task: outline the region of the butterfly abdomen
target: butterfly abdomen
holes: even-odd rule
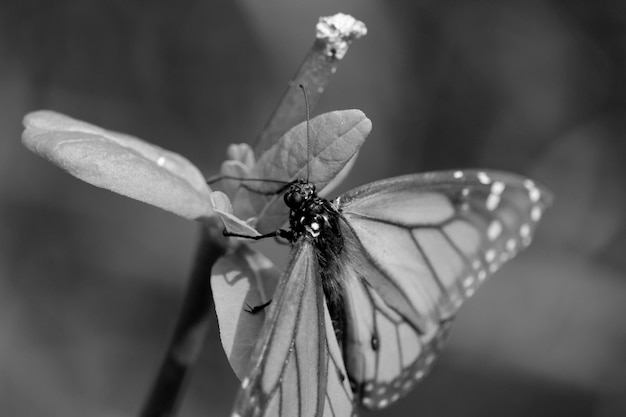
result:
[[[339,270],[341,266],[340,259],[344,250],[344,239],[339,228],[339,214],[327,200],[316,198],[309,211],[320,223],[319,234],[312,241],[316,253],[319,274],[327,305],[337,339],[340,345],[343,337],[344,317],[343,286],[339,279],[342,275]]]
[[[334,329],[340,345],[343,337],[344,319],[343,286],[339,279],[342,275],[340,270],[341,266],[340,258],[344,249],[344,240],[339,225],[340,215],[336,208],[328,200],[318,197],[312,184],[302,180],[295,182],[285,196],[285,202],[290,208],[290,227],[294,241],[301,239],[306,239],[310,241],[315,249],[316,260],[318,266],[319,276]]]

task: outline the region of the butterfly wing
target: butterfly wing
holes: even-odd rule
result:
[[[383,408],[405,394],[428,372],[444,340],[455,312],[487,277],[529,243],[543,211],[550,203],[550,194],[546,189],[525,178],[505,173],[489,171],[452,171],[403,176],[373,183],[350,191],[335,202],[342,213],[342,232],[346,241],[345,262],[346,339],[345,343],[346,365],[358,402],[369,408]]]
[[[325,302],[322,288],[318,278],[316,259],[313,247],[305,240],[300,240],[294,247],[290,263],[276,290],[261,332],[261,337],[252,356],[252,369],[248,377],[244,378],[234,406],[233,417],[269,416],[332,417],[353,415],[354,411],[352,396],[346,372]]]

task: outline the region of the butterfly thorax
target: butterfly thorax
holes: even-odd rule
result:
[[[332,203],[316,194],[315,185],[305,180],[300,179],[294,182],[284,196],[285,203],[290,209],[289,223],[293,243],[303,238],[308,240],[314,246],[321,280],[327,304],[336,332],[341,333],[343,328],[343,307],[342,286],[338,279],[340,275],[338,269],[340,265],[339,260],[344,247],[344,240],[339,226],[340,214]],[[340,333],[337,338],[341,340]]]

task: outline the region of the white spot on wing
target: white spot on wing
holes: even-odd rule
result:
[[[506,249],[512,252],[513,251],[516,249],[517,243],[514,238],[510,238],[507,242],[506,245]]]
[[[491,182],[491,178],[484,172],[478,172],[477,175],[478,180],[483,184],[490,184]]]
[[[470,275],[471,276],[466,277],[463,282],[464,287],[469,288],[471,287],[474,282],[474,277]]]
[[[528,179],[524,181],[524,185],[528,191],[529,193],[529,198],[530,198],[532,202],[538,202],[541,196],[541,192],[537,187],[532,180]]]
[[[522,224],[522,225],[519,232],[521,237],[524,238],[528,238],[530,235],[530,229],[529,225],[525,223],[526,224]]]
[[[498,206],[501,200],[501,195],[505,188],[505,184],[500,181],[493,182],[489,196],[487,197],[486,204],[487,209],[491,211],[495,210]],[[479,179],[483,184],[489,184],[490,178],[483,173],[479,173]],[[481,179],[480,174],[484,174],[485,178]]]
[[[250,381],[249,378],[246,377],[242,382],[241,387],[242,389],[246,389],[248,386]]]
[[[532,202],[538,202],[540,198],[541,194],[540,190],[536,188],[532,188],[534,189],[529,190],[529,196]]]
[[[163,166],[165,165],[166,159],[164,156],[159,156],[159,157],[156,162],[158,166],[162,167]]]
[[[542,215],[541,208],[538,206],[533,206],[531,210],[531,219],[536,222],[540,220]]]
[[[498,194],[493,194],[492,192],[487,198],[486,202],[486,206],[489,211],[491,211],[495,210],[498,206],[500,202],[501,198]]]
[[[491,190],[491,194],[501,195],[505,188],[505,184],[503,182],[499,181],[495,181],[492,185]]]
[[[531,238],[530,233],[531,233],[530,226],[527,224],[523,224],[520,228],[520,235],[522,238],[522,243],[524,246],[528,246],[531,242]]]
[[[425,362],[426,366],[430,366],[434,361],[435,359],[435,355],[431,353],[425,358]]]
[[[488,238],[492,241],[495,240],[501,235],[502,231],[502,225],[500,221],[498,220],[493,220],[488,227],[487,234]]]
[[[454,177],[454,178],[458,179],[462,178],[464,174],[463,173],[462,171],[455,171],[453,175]]]
[[[493,249],[489,249],[485,254],[485,258],[488,263],[490,263],[494,261],[496,256],[496,251]]]

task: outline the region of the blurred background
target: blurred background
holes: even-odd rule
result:
[[[82,183],[28,151],[20,143],[22,115],[45,107],[110,129],[130,133],[187,156],[209,176],[216,174],[230,142],[253,142],[312,43],[317,17],[343,11],[367,23],[369,34],[353,45],[314,113],[360,107],[373,121],[373,131],[342,191],[372,180],[415,171],[468,167],[499,168],[528,175],[548,185],[556,195],[556,205],[547,212],[532,247],[506,266],[460,311],[450,342],[431,376],[407,398],[380,416],[581,416],[610,417],[626,415],[626,168],[625,118],[626,106],[626,3],[620,0],[518,1],[512,0],[379,2],[370,0],[336,1],[240,0],[236,1],[4,0],[0,2],[0,411],[3,416],[135,416],[153,380],[178,313],[198,237],[197,225],[154,208]],[[225,359],[215,323],[182,407],[180,416],[228,415],[238,382]]]

